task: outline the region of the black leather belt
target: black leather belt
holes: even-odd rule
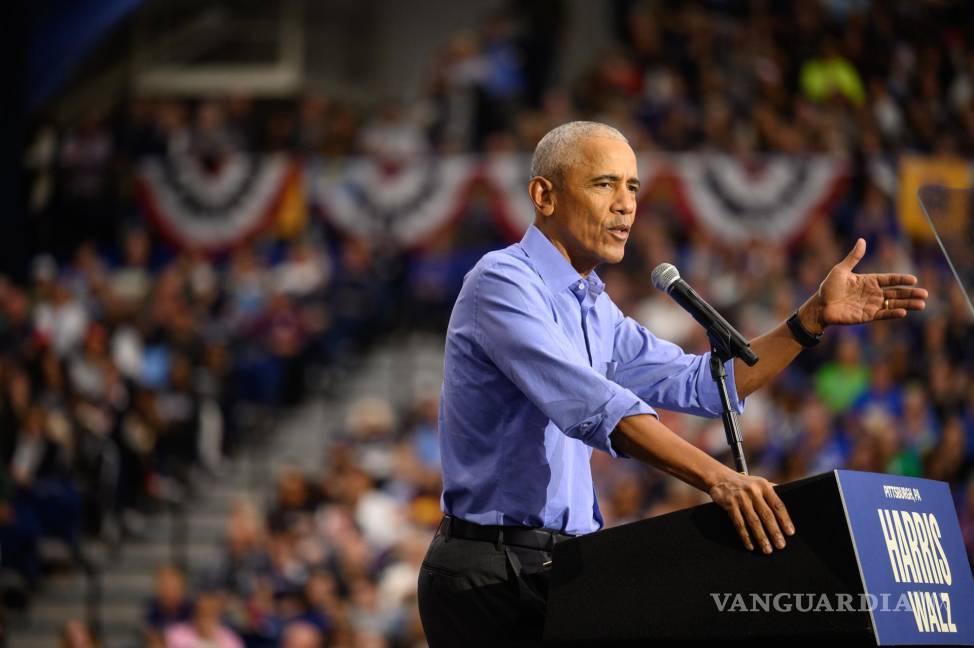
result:
[[[518,546],[531,549],[550,551],[556,543],[575,536],[550,529],[503,525],[480,525],[455,517],[447,515],[442,519],[438,531],[450,537],[472,540],[488,541],[497,544],[504,544]]]

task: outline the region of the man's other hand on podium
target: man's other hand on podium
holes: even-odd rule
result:
[[[753,550],[755,540],[766,553],[771,553],[774,545],[781,550],[785,545],[785,534],[793,535],[795,530],[786,508],[767,479],[738,473],[673,432],[653,415],[643,414],[623,417],[610,437],[614,449],[624,455],[656,467],[708,493],[718,505],[728,512],[747,550]]]
[[[729,514],[736,529],[744,544],[749,551],[754,549],[754,540],[766,554],[772,553],[772,544],[779,549],[783,549],[786,544],[784,534],[793,535],[795,530],[786,508],[774,490],[772,483],[761,477],[746,475],[732,471],[728,468],[726,473],[722,474],[708,491],[712,499]]]

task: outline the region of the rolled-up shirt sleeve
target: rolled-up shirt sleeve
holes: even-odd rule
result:
[[[524,393],[527,398],[565,434],[614,457],[621,456],[613,448],[609,437],[622,417],[635,414],[656,414],[654,410],[630,390],[606,378],[592,367],[558,325],[541,289],[527,273],[519,274],[515,268],[497,265],[482,270],[475,287],[474,330],[478,342],[492,362]]]
[[[719,392],[710,372],[710,352],[698,355],[686,353],[674,343],[658,338],[637,322],[618,311],[619,319],[616,324],[613,360],[618,363],[614,380],[629,389],[646,402],[661,408],[708,417],[720,417],[723,410]],[[739,413],[743,413],[745,400],[739,399],[735,380],[733,359],[725,363],[729,397],[733,408]]]

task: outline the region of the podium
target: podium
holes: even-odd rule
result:
[[[747,640],[752,643],[809,639],[837,640],[858,645],[974,644],[974,584],[948,488],[942,482],[851,471],[834,471],[775,487],[797,527],[786,548],[769,554],[745,550],[725,511],[711,503],[608,529],[559,543],[554,549],[544,640],[550,643]]]

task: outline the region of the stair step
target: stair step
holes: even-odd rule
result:
[[[173,553],[173,547],[168,543],[154,543],[125,545],[122,555],[124,563],[143,563],[164,564],[171,560]],[[221,554],[221,547],[211,542],[188,542],[184,549],[186,554],[201,561],[218,559]]]
[[[43,595],[39,600],[54,602],[65,604],[73,602],[81,603],[85,600],[88,593],[88,584],[83,576],[77,575],[72,577],[59,579],[55,582],[45,584]],[[106,604],[121,602],[144,601],[152,594],[152,583],[135,583],[136,586],[127,586],[119,583],[116,576],[110,584],[105,577],[102,581],[101,599]],[[149,585],[148,590],[145,585]]]
[[[61,632],[63,623],[54,625],[46,623],[44,624],[19,630],[11,637],[12,641],[10,645],[16,648],[51,648],[61,645]],[[99,645],[103,648],[132,648],[144,645],[138,628],[130,625],[102,624],[102,639]]]
[[[154,573],[144,570],[132,572],[121,570],[102,573],[102,587],[104,592],[113,591],[117,589],[123,589],[129,591],[141,591],[149,594],[152,592],[154,584]]]
[[[83,601],[37,601],[32,606],[28,616],[30,627],[56,624],[59,628],[69,619],[86,619],[87,611]],[[117,602],[101,605],[101,621],[106,625],[138,627],[144,615],[145,605],[143,600],[125,602]]]

